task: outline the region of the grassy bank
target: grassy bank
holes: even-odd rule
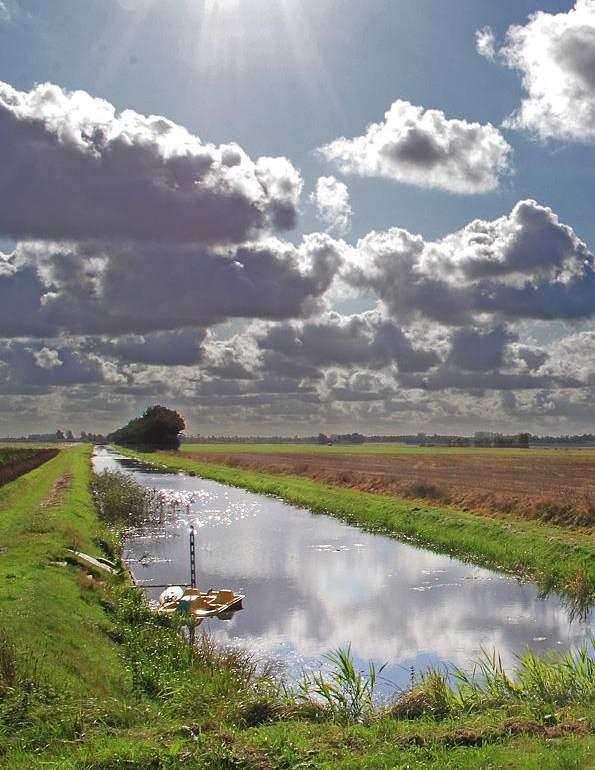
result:
[[[178,456],[174,453],[159,452],[148,454],[128,449],[121,449],[127,454],[193,473],[228,484],[237,485],[258,493],[276,495],[291,503],[322,513],[327,513],[372,531],[390,534],[445,553],[522,576],[534,579],[546,590],[557,590],[585,604],[595,597],[595,546],[591,535],[557,527],[538,521],[499,520],[449,508],[325,485],[297,476],[253,472]]]
[[[363,724],[348,723],[340,714],[304,699],[291,698],[248,657],[238,653],[218,650],[205,639],[193,654],[175,627],[152,613],[123,577],[92,576],[64,559],[71,544],[99,555],[104,540],[114,540],[97,517],[90,489],[89,450],[80,446],[69,450],[0,490],[0,720],[0,767],[12,770],[275,770],[346,770],[520,768],[554,770],[582,770],[595,767],[594,708],[588,688],[577,689],[586,676],[579,671],[556,690],[535,687],[540,677],[525,680],[525,690],[471,704],[445,702],[435,681],[420,682],[401,704],[365,715]],[[554,667],[541,668],[541,677],[555,683]]]

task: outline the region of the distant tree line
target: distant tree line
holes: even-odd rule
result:
[[[159,405],[155,405],[146,409],[142,416],[131,420],[124,426],[107,435],[107,441],[127,446],[132,446],[165,449],[177,449],[180,444],[180,434],[185,428],[185,421],[178,412]]]
[[[52,433],[34,433],[24,436],[0,438],[0,441],[45,443],[46,442],[74,442],[105,443],[105,435],[98,433],[89,433],[82,430],[79,436],[75,436],[72,430],[65,430],[59,429]]]

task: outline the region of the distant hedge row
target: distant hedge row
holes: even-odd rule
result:
[[[20,476],[36,468],[56,456],[60,451],[54,448],[38,449],[4,449],[0,448],[0,486],[8,483],[16,479]]]

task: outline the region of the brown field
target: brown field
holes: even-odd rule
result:
[[[565,526],[592,528],[595,524],[595,451],[585,450],[580,452],[544,451],[476,453],[472,450],[465,454],[443,453],[411,454],[360,454],[285,453],[281,450],[272,454],[246,452],[212,453],[206,451],[182,453],[185,457],[223,464],[249,470],[306,476],[320,482],[376,493],[429,500],[472,511],[518,515],[541,519]]]
[[[59,450],[54,448],[35,449],[13,448],[0,448],[0,487],[8,483],[27,473],[53,458],[58,454]]]

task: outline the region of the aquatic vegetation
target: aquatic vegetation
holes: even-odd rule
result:
[[[96,502],[99,514],[108,526],[133,527],[156,521],[162,522],[166,516],[171,515],[182,509],[189,510],[194,500],[194,494],[174,490],[160,489],[148,489],[136,483],[130,475],[124,472],[106,470],[101,473],[93,475],[91,486]]]
[[[424,716],[444,717],[450,714],[479,712],[514,704],[521,705],[542,716],[553,710],[570,705],[592,706],[595,702],[595,639],[576,649],[565,653],[540,656],[529,650],[518,657],[516,665],[507,671],[499,653],[484,651],[468,672],[459,667],[445,668],[441,670],[431,669],[412,681],[410,688],[396,698],[388,710],[394,717],[413,718]]]
[[[375,694],[378,677],[387,665],[386,663],[377,669],[373,662],[368,662],[368,669],[365,673],[355,668],[350,645],[346,649],[340,648],[323,656],[330,665],[330,671],[326,673],[322,671],[305,674],[299,685],[298,699],[308,701],[316,697],[323,702],[332,716],[347,721],[362,721],[375,713]]]

